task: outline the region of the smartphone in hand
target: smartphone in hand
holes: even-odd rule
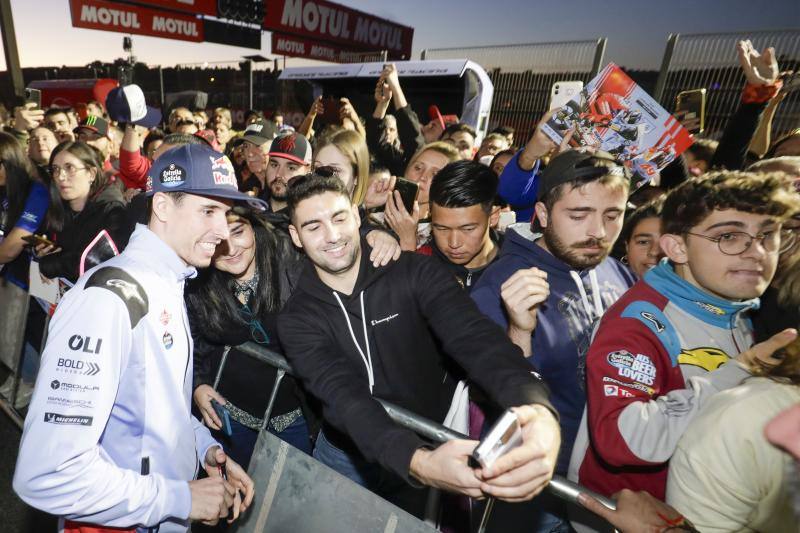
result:
[[[578,81],[556,81],[551,88],[550,97],[550,101],[548,109],[550,110],[562,107],[580,93],[583,88],[583,82],[578,80]]]
[[[702,133],[704,129],[706,100],[706,88],[692,90],[680,92],[676,97],[675,114],[680,116],[679,120],[686,128],[690,133],[695,134]]]
[[[44,236],[35,234],[25,236],[21,239],[31,246],[35,247],[39,245],[53,245],[55,244]]]
[[[41,92],[39,89],[29,88],[25,88],[25,98],[26,102],[35,104],[37,108],[41,109]]]
[[[410,215],[413,211],[413,205],[417,198],[419,188],[418,184],[404,178],[398,177],[395,184],[395,190],[400,191],[401,199],[406,210]]]
[[[475,467],[479,466],[483,468],[488,468],[500,457],[506,453],[522,444],[522,438],[521,427],[514,411],[506,410],[475,449],[470,459],[471,465]]]
[[[224,408],[219,402],[214,399],[211,399],[211,405],[218,417],[222,423],[221,431],[227,436],[232,436],[232,429],[230,419],[230,415],[227,409]]]

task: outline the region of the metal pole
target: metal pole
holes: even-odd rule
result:
[[[11,9],[10,0],[0,0],[0,30],[2,33],[2,42],[4,50],[7,69],[10,75],[14,94],[20,97],[24,97],[25,91],[25,85],[20,64],[12,13]]]
[[[248,82],[249,98],[249,102],[248,109],[254,109],[254,104],[253,97],[254,93],[253,82],[253,64],[254,64],[252,60],[248,60]]]
[[[680,34],[669,34],[666,49],[663,57],[659,75],[654,92],[653,98],[660,103],[663,96],[673,53]]]
[[[268,427],[272,412],[273,412],[279,388],[286,373],[283,369],[277,369],[275,382],[273,386],[266,410],[265,411],[261,427],[261,431],[266,431]]]
[[[162,110],[162,114],[165,110],[164,108],[165,102],[164,77],[163,76],[163,68],[160,64],[158,68],[159,80],[159,90],[160,106]]]
[[[593,61],[592,68],[589,78],[594,78],[599,72],[602,65],[607,42],[607,38],[603,37],[603,38],[598,39],[595,50],[595,53]]]

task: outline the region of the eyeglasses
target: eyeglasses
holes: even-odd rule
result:
[[[59,167],[54,165],[50,167],[50,172],[53,178],[58,178],[62,171],[67,177],[72,177],[76,175],[78,171],[83,170],[87,170],[88,167],[76,167],[68,163],[65,167]]]
[[[251,337],[257,344],[268,344],[271,342],[269,336],[263,327],[259,319],[254,314],[246,304],[240,309],[240,312],[245,319],[249,324]]]
[[[719,249],[723,254],[732,256],[744,254],[751,246],[754,240],[758,240],[761,245],[767,252],[784,251],[789,249],[794,244],[795,236],[794,232],[787,230],[771,231],[758,233],[757,235],[753,236],[745,232],[727,232],[722,234],[717,237],[713,237],[697,233],[687,232],[687,234],[703,238],[716,243]]]

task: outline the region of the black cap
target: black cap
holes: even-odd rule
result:
[[[580,150],[567,150],[551,159],[549,163],[540,176],[537,194],[538,199],[543,198],[552,190],[565,183],[576,180],[589,181],[611,173],[617,173],[621,176],[628,177],[628,173],[614,158],[610,153],[598,151],[593,153]],[[599,160],[614,164],[614,168],[610,169],[604,166],[598,167],[593,165],[593,162]]]
[[[268,142],[272,142],[277,134],[277,128],[271,121],[257,120],[247,126],[242,136],[242,139],[255,145],[260,146]]]

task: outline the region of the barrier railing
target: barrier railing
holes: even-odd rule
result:
[[[399,425],[411,430],[436,443],[441,443],[455,439],[469,439],[469,437],[384,400],[378,399],[392,420]],[[277,375],[264,416],[263,432],[266,427],[266,422],[270,419],[278,389],[285,375],[292,375],[291,365],[282,355],[264,348],[254,343],[250,342],[237,347],[237,350],[255,359],[272,366],[277,369]],[[582,492],[597,499],[610,509],[615,509],[614,501],[590,490],[561,476],[554,475],[547,489],[553,495],[568,502],[578,505],[578,497]],[[224,357],[217,375],[220,375],[228,358]]]
[[[489,122],[489,129],[499,126],[512,126],[516,129],[515,138],[517,143],[527,142],[539,118],[548,110],[551,87],[557,81],[580,80],[586,83],[594,77],[602,65],[606,46],[606,37],[593,40],[454,48],[427,49],[422,52],[421,59],[469,59],[481,65],[487,72],[494,86],[494,95]]]
[[[800,66],[800,30],[793,30],[697,34],[689,35],[671,34],[668,39],[654,96],[669,111],[674,111],[676,95],[683,90],[707,88],[706,121],[704,137],[719,138],[728,120],[738,107],[745,79],[738,62],[735,46],[738,41],[749,39],[758,50],[763,52],[768,46],[774,46],[780,70],[790,70],[797,71]],[[787,96],[778,108],[772,124],[773,138],[800,125],[800,91],[795,91]]]

